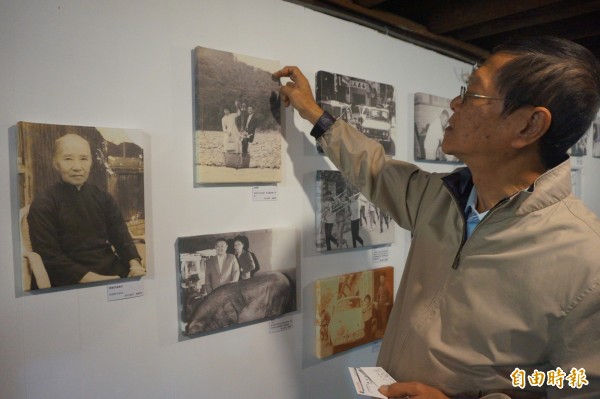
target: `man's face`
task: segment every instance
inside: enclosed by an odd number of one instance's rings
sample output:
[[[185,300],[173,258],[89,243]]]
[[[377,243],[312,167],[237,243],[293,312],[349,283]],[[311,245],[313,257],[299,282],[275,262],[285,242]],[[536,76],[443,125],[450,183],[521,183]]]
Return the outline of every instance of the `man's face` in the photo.
[[[224,241],[218,241],[215,246],[215,247],[217,254],[217,255],[221,256],[225,254],[228,247],[227,243]]]
[[[253,106],[248,106],[247,110],[248,112],[248,114],[252,115],[254,113],[254,109]]]
[[[458,95],[451,101],[450,106],[454,112],[445,131],[442,148],[445,153],[457,156],[461,160],[468,164],[472,161],[490,162],[494,157],[502,157],[508,149],[509,132],[515,130],[517,122],[512,114],[508,116],[502,115],[504,101],[500,100],[483,99],[466,96],[463,103]],[[500,98],[503,97],[497,90],[495,79],[499,69],[515,56],[499,53],[491,56],[480,68],[473,72],[468,82],[467,91],[478,94]]]
[[[87,181],[92,163],[91,152],[88,142],[84,139],[75,135],[67,135],[62,138],[55,155],[53,161],[54,168],[58,171],[63,182],[73,185],[79,188]]]

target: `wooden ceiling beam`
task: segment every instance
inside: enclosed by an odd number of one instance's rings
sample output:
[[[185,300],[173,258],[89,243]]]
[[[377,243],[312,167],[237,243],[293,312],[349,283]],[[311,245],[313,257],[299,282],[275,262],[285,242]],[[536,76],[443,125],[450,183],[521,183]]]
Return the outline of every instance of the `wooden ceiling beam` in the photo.
[[[458,39],[466,41],[531,27],[543,25],[600,11],[600,0],[588,1],[590,0],[579,0],[550,5],[536,10],[526,12],[516,15],[495,20],[482,24],[453,32],[452,35]]]
[[[317,5],[328,5],[341,12],[354,17],[365,18],[385,24],[387,30],[394,30],[409,40],[424,47],[428,47],[437,51],[444,52],[448,55],[455,55],[462,54],[461,59],[478,60],[482,60],[488,56],[489,52],[479,47],[456,39],[435,34],[431,32],[424,26],[413,21],[390,12],[366,8],[359,5],[349,0],[325,0],[321,1],[311,0],[306,1],[295,1],[299,3]]]
[[[386,2],[388,0],[353,0],[355,1],[353,2],[362,7],[368,8],[372,8],[381,4],[382,3]]]
[[[444,34],[476,25],[485,23],[499,18],[506,17],[556,3],[561,0],[505,0],[501,1],[493,0],[469,0],[461,2],[440,2],[439,6],[432,10],[427,20],[428,29],[432,32],[438,34]]]

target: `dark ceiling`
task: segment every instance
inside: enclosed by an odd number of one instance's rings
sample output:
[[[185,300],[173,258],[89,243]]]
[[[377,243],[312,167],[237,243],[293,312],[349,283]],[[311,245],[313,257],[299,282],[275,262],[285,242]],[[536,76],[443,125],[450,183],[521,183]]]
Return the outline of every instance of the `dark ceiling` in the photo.
[[[321,0],[288,0],[307,7],[370,27],[399,38],[465,61],[480,61],[497,45],[512,37],[518,37],[532,35],[552,35],[570,39],[588,48],[600,59],[600,0],[571,0],[567,1],[551,0]]]

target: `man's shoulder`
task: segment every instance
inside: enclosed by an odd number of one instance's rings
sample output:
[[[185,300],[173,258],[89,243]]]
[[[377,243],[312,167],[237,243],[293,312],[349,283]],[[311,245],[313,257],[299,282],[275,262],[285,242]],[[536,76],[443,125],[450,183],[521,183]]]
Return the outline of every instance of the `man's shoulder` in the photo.
[[[571,195],[562,201],[568,211],[569,215],[572,215],[576,223],[580,224],[584,230],[587,229],[591,235],[589,238],[600,244],[600,220],[596,214],[587,207],[583,201],[573,195]],[[600,252],[600,245],[598,249]]]

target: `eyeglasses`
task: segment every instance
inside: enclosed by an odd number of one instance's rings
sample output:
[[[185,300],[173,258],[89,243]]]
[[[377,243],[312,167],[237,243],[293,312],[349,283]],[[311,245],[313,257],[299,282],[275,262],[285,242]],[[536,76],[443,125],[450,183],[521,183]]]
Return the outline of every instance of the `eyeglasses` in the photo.
[[[464,103],[465,97],[469,96],[477,98],[495,100],[504,100],[504,98],[501,98],[484,95],[472,93],[468,92],[466,87],[465,86],[461,86],[460,93],[461,103]]]

